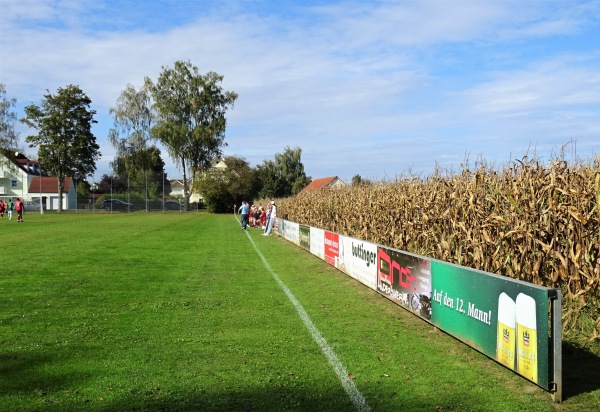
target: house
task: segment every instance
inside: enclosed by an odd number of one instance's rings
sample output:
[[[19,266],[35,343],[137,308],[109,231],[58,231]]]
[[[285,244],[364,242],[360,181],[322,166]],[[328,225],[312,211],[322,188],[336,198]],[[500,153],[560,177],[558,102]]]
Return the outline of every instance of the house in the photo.
[[[30,199],[38,199],[41,197],[43,202],[48,210],[54,210],[58,209],[58,203],[59,199],[58,192],[58,180],[56,176],[49,177],[43,176],[41,177],[37,176],[32,178],[28,191]],[[70,177],[66,177],[63,192],[62,210],[77,209],[77,195],[73,179]]]
[[[175,196],[183,198],[184,194],[184,190],[183,179],[174,179],[170,180],[170,184],[171,190],[170,195],[171,197]],[[193,192],[192,186],[193,180],[188,178],[188,190],[192,190],[190,197],[190,202],[193,203],[200,201],[202,201],[202,197],[198,194]]]
[[[58,182],[56,177],[49,177],[40,166],[40,162],[29,159],[21,153],[5,150],[0,153],[0,198],[19,198],[25,201],[33,201],[37,202],[41,199],[47,210],[58,209]],[[64,210],[77,208],[77,195],[73,179],[67,178],[65,182],[62,207]]]
[[[333,177],[329,177],[317,179],[314,180],[305,187],[300,193],[303,193],[315,190],[327,188],[338,188],[346,186],[346,183],[342,181],[339,177],[335,176],[331,176]]]

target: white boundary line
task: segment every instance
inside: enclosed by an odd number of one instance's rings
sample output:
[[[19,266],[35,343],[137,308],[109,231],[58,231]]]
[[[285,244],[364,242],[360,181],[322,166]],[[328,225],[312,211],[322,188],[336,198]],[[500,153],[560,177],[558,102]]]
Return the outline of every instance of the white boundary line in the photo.
[[[334,351],[328,344],[308,315],[301,304],[295,297],[291,291],[271,268],[268,262],[256,245],[249,233],[245,232],[255,250],[263,262],[265,266],[282,289],[294,306],[300,317],[315,341],[319,346],[337,375],[344,389],[352,402],[358,411],[370,412],[370,408],[365,399],[357,388],[353,381],[349,378],[346,370]]]

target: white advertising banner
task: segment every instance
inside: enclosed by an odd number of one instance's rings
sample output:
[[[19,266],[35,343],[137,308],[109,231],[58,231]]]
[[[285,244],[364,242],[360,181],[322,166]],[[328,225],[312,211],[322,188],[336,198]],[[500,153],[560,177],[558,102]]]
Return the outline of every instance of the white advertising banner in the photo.
[[[297,245],[299,245],[299,224],[294,222],[288,221],[286,220],[284,224],[283,233],[283,237],[287,240]]]
[[[324,230],[312,227],[310,227],[310,251],[312,254],[317,256],[324,260],[325,259],[324,252]]]
[[[340,235],[339,238],[339,245],[338,268],[353,278],[357,280],[373,290],[377,290],[377,245],[375,244]]]

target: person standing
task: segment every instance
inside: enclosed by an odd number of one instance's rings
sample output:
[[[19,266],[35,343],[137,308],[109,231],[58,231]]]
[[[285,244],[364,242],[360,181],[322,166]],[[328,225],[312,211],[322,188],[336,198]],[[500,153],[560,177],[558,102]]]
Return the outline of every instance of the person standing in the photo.
[[[2,218],[3,219],[5,212],[6,203],[1,199],[0,200],[0,218]]]
[[[271,203],[271,211],[268,224],[267,229],[263,235],[267,236],[271,233],[273,226],[275,223],[277,216],[277,208],[274,200],[272,200]]]
[[[23,222],[22,214],[23,214],[24,209],[24,205],[20,198],[18,198],[16,199],[15,208],[17,212],[17,222]]]
[[[12,202],[12,199],[10,198],[7,203],[6,205],[6,209],[8,216],[9,220],[13,219],[12,218],[12,213],[14,206]]]
[[[242,230],[246,230],[248,223],[249,207],[247,203],[248,202],[242,201],[242,204],[237,212],[241,213],[241,217],[240,221],[242,228]]]

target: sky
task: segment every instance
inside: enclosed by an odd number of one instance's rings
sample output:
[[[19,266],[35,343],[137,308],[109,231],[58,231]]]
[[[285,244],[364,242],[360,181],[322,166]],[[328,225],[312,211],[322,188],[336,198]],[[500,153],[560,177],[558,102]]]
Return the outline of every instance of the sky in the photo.
[[[70,84],[78,85],[91,100],[97,123],[92,127],[102,154],[94,180],[108,173],[116,152],[106,138],[114,122],[109,112],[128,83],[139,89],[146,77],[156,80],[164,67],[172,67],[177,60],[189,61],[203,73],[214,71],[224,76],[222,88],[240,95],[228,115],[224,155],[241,156],[254,167],[289,148],[301,147],[305,173],[314,179],[336,175],[349,183],[354,175],[378,181],[417,175],[426,177],[436,171],[458,172],[463,164],[474,166],[479,162],[501,168],[512,160],[536,156],[545,163],[563,153],[570,159],[594,160],[600,153],[600,0],[414,0],[410,1],[242,0],[149,0],[145,1],[59,0],[0,0],[0,82],[6,85],[6,98],[17,98],[16,114],[23,118],[25,105],[40,103],[44,96]],[[181,178],[181,171],[163,149],[162,154],[169,178]],[[38,151],[25,145],[24,138],[36,132],[18,123],[22,145],[33,159]]]

